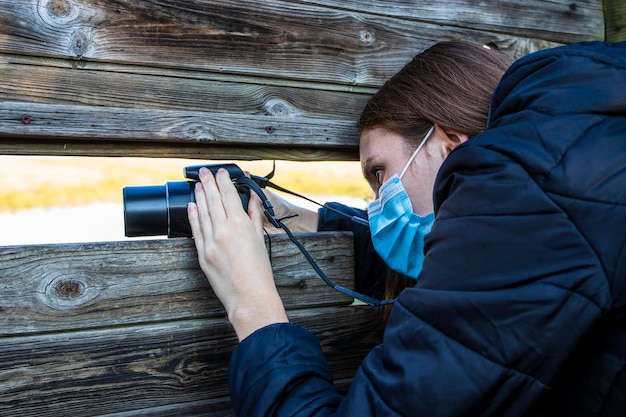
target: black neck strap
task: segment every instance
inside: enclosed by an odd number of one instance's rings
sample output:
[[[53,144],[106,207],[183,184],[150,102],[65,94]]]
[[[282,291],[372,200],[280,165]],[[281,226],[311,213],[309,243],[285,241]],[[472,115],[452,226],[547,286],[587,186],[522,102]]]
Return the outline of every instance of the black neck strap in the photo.
[[[295,244],[305,257],[309,263],[324,282],[332,288],[349,296],[359,300],[371,306],[381,306],[394,303],[396,299],[386,300],[380,300],[335,284],[329,279],[306,249],[294,236],[290,230],[275,214],[271,203],[263,191],[260,185],[253,179],[244,176],[237,179],[237,184],[241,184],[253,191],[259,196],[263,205],[265,215],[270,223],[275,227],[283,229],[291,241]],[[270,183],[267,180],[265,184]],[[344,212],[342,214],[347,216]]]

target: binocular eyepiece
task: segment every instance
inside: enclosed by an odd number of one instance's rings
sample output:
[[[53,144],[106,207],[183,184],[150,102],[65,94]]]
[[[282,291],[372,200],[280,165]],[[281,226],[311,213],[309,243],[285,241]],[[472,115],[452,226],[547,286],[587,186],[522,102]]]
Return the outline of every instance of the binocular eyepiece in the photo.
[[[191,230],[187,213],[187,206],[189,202],[195,202],[194,186],[199,180],[199,170],[203,167],[207,168],[215,175],[220,168],[226,169],[237,189],[245,212],[248,205],[250,188],[239,182],[245,176],[242,170],[235,164],[211,164],[184,167],[184,176],[190,181],[173,181],[167,182],[163,185],[143,186],[128,186],[123,188],[123,200],[125,236],[130,237],[167,235],[169,237],[191,237]]]

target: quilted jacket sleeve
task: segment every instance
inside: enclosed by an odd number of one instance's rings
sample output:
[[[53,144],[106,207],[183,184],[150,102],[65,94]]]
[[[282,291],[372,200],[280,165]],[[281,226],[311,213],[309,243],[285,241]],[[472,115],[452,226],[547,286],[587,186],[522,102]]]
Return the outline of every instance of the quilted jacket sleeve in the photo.
[[[403,292],[393,310],[381,345],[365,358],[347,395],[341,398],[332,385],[332,377],[316,338],[300,327],[290,324],[272,326],[259,330],[241,343],[234,353],[229,372],[232,401],[240,416],[412,416],[429,415],[446,416],[505,415],[510,417],[526,415],[541,395],[549,389],[554,376],[592,325],[610,305],[611,299],[606,279],[595,255],[568,218],[517,163],[497,152],[468,143],[455,150],[446,161],[437,182],[437,220],[426,241],[426,260],[416,286]]]

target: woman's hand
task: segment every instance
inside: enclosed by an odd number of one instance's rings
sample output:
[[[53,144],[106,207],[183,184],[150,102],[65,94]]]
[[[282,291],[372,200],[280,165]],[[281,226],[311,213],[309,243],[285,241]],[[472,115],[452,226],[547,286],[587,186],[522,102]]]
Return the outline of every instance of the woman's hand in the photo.
[[[263,215],[259,198],[252,192],[250,197],[248,215],[244,212],[238,193],[226,170],[220,169],[214,177],[208,169],[202,168],[200,172],[200,181],[196,186],[195,195],[196,203],[190,203],[188,207],[189,220],[199,258],[200,265],[215,293],[223,304],[231,322],[240,341],[259,328],[275,323],[288,321],[283,305],[275,286],[272,270],[266,250],[263,231]]]

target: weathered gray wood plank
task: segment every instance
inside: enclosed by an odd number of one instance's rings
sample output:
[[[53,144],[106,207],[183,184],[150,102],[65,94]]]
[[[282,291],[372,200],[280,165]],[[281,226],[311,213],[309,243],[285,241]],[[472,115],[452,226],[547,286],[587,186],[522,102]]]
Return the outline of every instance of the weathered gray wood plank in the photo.
[[[524,1],[514,0],[490,0],[477,2],[470,0],[421,1],[409,0],[391,1],[363,0],[303,0],[307,3],[350,10],[364,10],[371,13],[411,20],[433,22],[447,26],[455,26],[508,34],[523,37],[567,43],[603,38],[603,6],[600,0],[581,1],[561,0],[528,0]]]
[[[179,403],[156,407],[145,408],[141,409],[121,412],[109,413],[98,417],[154,417],[158,416],[197,417],[236,417],[230,401],[230,397],[224,397],[207,400]]]
[[[77,140],[131,142],[167,142],[172,146],[183,144],[219,147],[225,146],[274,147],[296,148],[300,146],[311,148],[358,148],[355,121],[339,120],[325,120],[301,117],[286,118],[273,116],[260,116],[231,113],[214,113],[195,111],[180,111],[65,105],[16,102],[0,102],[0,139],[23,138],[68,141]]]
[[[183,158],[219,160],[281,160],[304,161],[355,161],[359,159],[358,150],[353,147],[340,148],[288,147],[282,148],[264,146],[246,147],[222,146],[206,146],[177,142],[175,146],[165,143],[128,142],[76,140],[58,140],[52,139],[40,140],[27,138],[11,139],[0,138],[0,154],[13,155],[87,156],[104,157],[120,157]]]
[[[164,406],[147,408],[123,412],[107,414],[99,417],[140,417],[163,416],[208,417],[235,417],[229,397],[222,398],[214,398],[207,400],[180,403]],[[340,392],[347,392],[352,382],[353,378],[335,380],[335,385]]]
[[[236,344],[234,333],[225,319],[203,319],[85,331],[57,332],[44,335],[3,338],[0,353],[0,415],[45,416],[71,415],[76,416],[107,414],[226,397],[226,368],[232,351]],[[380,341],[382,323],[378,311],[372,308],[343,306],[324,309],[299,310],[291,314],[292,321],[308,328],[319,337],[336,379],[350,378],[367,352]]]
[[[274,79],[247,78],[189,71],[156,69],[147,67],[132,67],[84,62],[77,69],[75,63],[65,60],[27,57],[16,55],[0,55],[0,71],[2,78],[0,85],[0,101],[21,101],[38,103],[159,109],[164,110],[201,111],[283,117],[305,117],[356,120],[366,101],[375,89],[301,82],[296,85],[282,85]]]
[[[551,42],[465,28],[458,24],[443,26],[428,18],[425,11],[410,3],[374,5],[365,12],[353,2],[248,2],[173,1],[166,4],[127,0],[116,3],[71,0],[18,3],[0,0],[0,51],[0,67],[5,78],[0,93],[4,113],[0,120],[0,153],[19,154],[156,156],[225,159],[356,160],[356,136],[353,125],[369,94],[419,51],[438,40],[466,39],[495,45],[513,56],[556,45]],[[504,2],[498,13],[527,13]],[[568,20],[594,7],[594,3],[573,11]],[[428,12],[437,16],[439,5]],[[30,107],[35,105],[52,104],[56,107]],[[558,1],[556,10],[564,5]],[[85,106],[63,107],[68,104]]]
[[[15,335],[63,331],[207,317],[222,317],[224,312],[197,263],[197,255],[191,239],[172,239],[76,244],[0,247],[0,338]],[[277,287],[287,309],[351,304],[352,299],[330,288],[320,279],[295,246],[283,235],[274,235],[271,240],[271,253]],[[321,267],[337,284],[350,288],[354,287],[352,238],[350,233],[317,233],[297,236]]]
[[[377,86],[394,73],[416,53],[435,42],[448,39],[467,39],[500,46],[513,55],[518,56],[550,43],[541,37],[514,36],[507,30],[488,32],[462,26],[452,18],[447,25],[423,15],[419,21],[332,7],[322,7],[302,2],[272,1],[179,1],[160,2],[123,0],[113,4],[95,0],[54,2],[50,0],[32,1],[27,5],[9,0],[0,0],[3,19],[0,32],[0,52],[65,58],[77,60],[92,60],[245,75],[355,85]],[[505,13],[509,21],[516,20],[525,8],[498,8],[494,1],[492,13]],[[469,14],[480,15],[468,1]],[[439,8],[450,10],[444,2]]]

